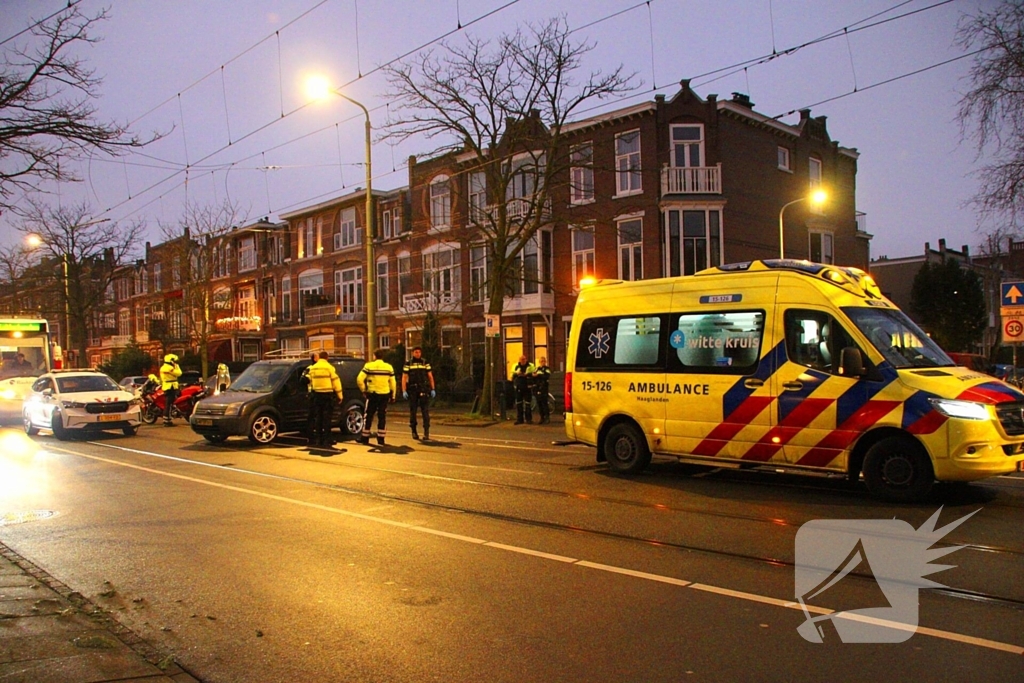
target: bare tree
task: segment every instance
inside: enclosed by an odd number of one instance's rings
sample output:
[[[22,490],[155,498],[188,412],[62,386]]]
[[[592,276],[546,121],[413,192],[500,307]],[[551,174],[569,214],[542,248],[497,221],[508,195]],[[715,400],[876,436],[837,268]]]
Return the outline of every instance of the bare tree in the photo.
[[[510,282],[521,279],[522,254],[542,227],[551,223],[551,194],[555,181],[566,177],[570,156],[563,142],[563,127],[582,106],[632,90],[634,74],[625,74],[621,66],[606,74],[595,70],[581,78],[577,75],[595,44],[574,40],[563,17],[527,26],[492,42],[469,38],[465,46],[443,43],[440,55],[429,51],[413,61],[386,68],[395,117],[387,124],[384,138],[400,141],[421,136],[442,141],[434,153],[457,155],[460,170],[476,174],[472,180],[486,201],[470,207],[464,243],[482,239],[486,244],[488,313],[501,315]],[[488,343],[484,387],[492,386],[496,353]],[[485,391],[480,412],[491,412],[489,393]]]
[[[246,219],[237,204],[225,201],[218,205],[188,204],[179,226],[163,226],[162,230],[169,243],[175,246],[170,250],[171,270],[178,269],[182,289],[182,308],[180,312],[190,341],[200,356],[202,377],[209,375],[209,342],[216,329],[216,310],[223,304],[232,305],[231,299],[223,302],[217,300],[218,287],[213,281],[231,272],[231,252],[226,237],[234,227],[241,225]]]
[[[981,186],[974,202],[984,214],[1004,217],[1017,229],[1024,217],[1024,2],[1020,0],[1005,0],[992,11],[982,10],[962,21],[957,34],[958,43],[966,50],[981,49],[974,59],[969,77],[971,88],[960,101],[958,114],[962,136],[974,140],[979,157],[988,152],[993,160],[980,169]]]
[[[77,2],[35,24],[5,44],[0,64],[0,209],[15,209],[10,200],[15,191],[33,191],[38,181],[46,179],[66,182],[79,180],[66,161],[94,151],[117,155],[128,148],[146,145],[120,124],[98,122],[92,101],[97,97],[100,81],[73,52],[76,47],[97,42],[89,33],[94,24],[106,18],[105,9],[91,16],[81,11]],[[16,39],[27,33],[31,38],[21,45]]]
[[[79,364],[86,358],[87,334],[93,311],[109,299],[108,291],[117,268],[130,261],[145,227],[143,220],[120,223],[105,219],[96,220],[86,203],[54,207],[41,203],[31,203],[18,229],[27,237],[35,235],[41,254],[50,260],[52,296],[50,300],[60,305],[47,310],[48,317],[68,317],[71,344],[76,350]]]
[[[22,312],[23,302],[22,295],[26,288],[26,276],[32,263],[30,250],[23,244],[15,244],[0,247],[0,284],[9,295],[4,297],[12,314]]]

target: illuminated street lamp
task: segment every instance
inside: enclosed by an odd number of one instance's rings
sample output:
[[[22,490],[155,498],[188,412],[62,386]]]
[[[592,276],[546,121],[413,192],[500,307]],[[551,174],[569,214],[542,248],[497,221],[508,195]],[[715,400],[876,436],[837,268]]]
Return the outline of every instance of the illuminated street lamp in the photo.
[[[808,195],[789,202],[783,205],[779,213],[779,258],[784,260],[784,212],[787,207],[805,201],[809,201],[816,206],[822,206],[828,197],[826,192],[820,188],[815,190]]]

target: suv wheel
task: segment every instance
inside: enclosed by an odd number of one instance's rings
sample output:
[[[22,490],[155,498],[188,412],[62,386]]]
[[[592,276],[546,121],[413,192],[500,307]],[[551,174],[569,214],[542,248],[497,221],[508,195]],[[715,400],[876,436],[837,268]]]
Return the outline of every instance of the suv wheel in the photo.
[[[358,436],[362,434],[364,419],[362,407],[359,403],[355,402],[346,407],[343,414],[341,428],[344,433],[353,436]]]
[[[262,444],[264,445],[273,442],[277,435],[279,430],[277,419],[271,413],[262,413],[255,416],[250,426],[248,437],[253,443]]]

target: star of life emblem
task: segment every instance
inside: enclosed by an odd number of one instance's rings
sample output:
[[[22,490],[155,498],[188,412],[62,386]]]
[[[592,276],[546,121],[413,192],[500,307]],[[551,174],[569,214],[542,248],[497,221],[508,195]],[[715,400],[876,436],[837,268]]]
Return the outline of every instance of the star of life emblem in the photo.
[[[600,359],[604,355],[608,354],[610,350],[610,334],[605,332],[603,328],[599,328],[589,336],[590,344],[587,351],[596,359]]]

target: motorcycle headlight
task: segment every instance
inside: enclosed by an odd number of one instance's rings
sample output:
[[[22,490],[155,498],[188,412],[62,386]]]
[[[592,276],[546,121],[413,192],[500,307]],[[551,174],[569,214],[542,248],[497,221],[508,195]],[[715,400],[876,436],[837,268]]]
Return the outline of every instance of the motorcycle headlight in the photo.
[[[85,403],[67,400],[62,400],[61,403],[64,408],[85,408]]]
[[[971,420],[986,420],[990,419],[990,414],[986,405],[979,403],[967,401],[936,398],[929,399],[931,404],[938,412],[947,417]]]
[[[224,415],[240,415],[243,405],[242,403],[234,403],[226,406]]]

